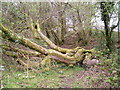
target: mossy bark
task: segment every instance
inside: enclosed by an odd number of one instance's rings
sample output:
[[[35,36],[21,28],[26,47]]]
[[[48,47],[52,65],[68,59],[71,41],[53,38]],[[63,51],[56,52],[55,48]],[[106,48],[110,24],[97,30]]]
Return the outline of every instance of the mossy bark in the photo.
[[[2,48],[8,51],[18,52],[21,53],[26,54],[32,56],[38,57],[42,55],[41,53],[34,51],[30,51],[17,48],[14,48],[10,46],[2,45],[1,46]]]
[[[44,48],[39,45],[38,45],[35,43],[26,38],[22,37],[18,35],[13,32],[11,32],[13,31],[6,28],[1,24],[0,25],[0,31],[1,29],[4,34],[4,36],[5,34],[9,41],[10,40],[14,42],[17,42],[26,46],[41,53],[47,54],[47,49]]]
[[[65,60],[61,60],[59,59],[59,61],[69,64],[76,64],[76,63],[84,60],[86,55],[86,53],[90,53],[91,55],[92,51],[93,50],[87,50],[80,47],[78,47],[74,49],[70,49],[62,48],[57,46],[53,43],[44,35],[43,35],[41,31],[40,32],[39,24],[37,24],[39,35],[40,33],[40,37],[53,49],[47,49],[39,45],[38,45],[35,43],[26,38],[20,36],[16,34],[10,30],[6,28],[1,24],[0,25],[0,30],[4,33],[3,36],[4,34],[7,38],[7,39],[12,41],[14,42],[18,41],[17,42],[30,48],[37,51],[38,52],[46,55],[50,55],[51,57],[55,56],[59,58],[64,59]],[[22,51],[24,50],[14,49],[17,51]],[[27,52],[32,54],[34,52],[29,52],[29,51]],[[26,52],[28,51],[23,51]]]
[[[69,52],[73,52],[77,49],[81,47],[78,47],[74,49],[72,49],[62,48],[56,45],[45,36],[41,31],[39,24],[37,24],[37,30],[41,38],[42,39],[53,49],[63,53]]]

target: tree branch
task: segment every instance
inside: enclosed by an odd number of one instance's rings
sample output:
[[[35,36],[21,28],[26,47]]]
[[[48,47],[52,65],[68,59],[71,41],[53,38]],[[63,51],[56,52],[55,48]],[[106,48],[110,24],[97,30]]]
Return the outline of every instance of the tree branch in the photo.
[[[70,49],[62,48],[57,46],[51,41],[42,33],[40,29],[40,26],[37,22],[37,30],[40,36],[51,48],[60,52],[67,53],[65,52],[71,51],[69,52],[73,52],[77,49],[82,47],[77,47],[74,49]]]
[[[23,53],[31,56],[37,56],[38,57],[42,55],[42,54],[38,52],[25,50],[17,48],[14,48],[10,46],[5,45],[1,45],[2,48],[6,50],[11,51]]]
[[[112,31],[119,25],[119,21],[116,25],[113,25],[109,28],[111,29],[110,34],[110,38],[112,34]]]
[[[83,61],[85,59],[86,53],[90,53],[91,55],[92,51],[93,50],[86,50],[82,48],[78,47],[74,49],[70,49],[62,48],[58,47],[53,43],[44,35],[40,32],[39,24],[37,24],[38,26],[38,30],[40,34],[42,39],[46,42],[48,42],[46,43],[52,47],[52,48],[56,49],[56,50],[43,48],[42,46],[38,45],[35,43],[30,41],[30,40],[23,37],[21,37],[18,35],[17,35],[10,30],[6,28],[1,24],[0,25],[0,29],[8,39],[9,40],[14,41],[12,42],[16,42],[16,40],[21,44],[29,47],[34,50],[38,51],[40,53],[46,54],[52,56],[57,56],[57,57],[65,59],[65,60],[70,62],[70,64],[74,64],[80,61]],[[15,51],[19,51],[28,53],[27,52],[27,51],[22,50],[15,48],[17,49],[12,49]],[[64,54],[60,52],[65,52],[65,54]],[[33,54],[33,52],[29,52],[32,54]],[[56,51],[57,49],[59,51]]]
[[[14,32],[11,32],[13,31],[6,28],[1,24],[0,25],[0,31],[1,29],[4,34],[5,34],[6,38],[7,36],[9,41],[10,40],[14,42],[18,42],[26,46],[27,46],[32,49],[39,52],[44,54],[48,54],[47,49],[44,48],[39,45],[38,45],[35,43],[26,38],[16,35]]]

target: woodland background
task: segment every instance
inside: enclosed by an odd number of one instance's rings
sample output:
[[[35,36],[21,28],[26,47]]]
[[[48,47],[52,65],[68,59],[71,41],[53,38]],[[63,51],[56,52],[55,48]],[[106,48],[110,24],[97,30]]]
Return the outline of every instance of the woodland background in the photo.
[[[120,22],[119,24],[120,18],[120,2],[93,2],[95,3],[87,2],[1,2],[1,6],[0,29],[1,38],[0,43],[1,43],[0,47],[1,53],[1,65],[0,69],[2,74],[0,75],[1,81],[1,87],[4,88],[87,88],[102,88],[119,87],[119,78],[118,80],[119,72],[119,62],[120,42],[119,37],[120,39]],[[78,57],[74,57],[79,53]]]

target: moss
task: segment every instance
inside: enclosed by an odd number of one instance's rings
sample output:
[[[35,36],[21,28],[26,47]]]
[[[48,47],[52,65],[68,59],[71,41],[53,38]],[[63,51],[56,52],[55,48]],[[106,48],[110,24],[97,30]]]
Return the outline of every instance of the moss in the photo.
[[[68,64],[75,64],[76,62],[83,61],[85,59],[85,55],[87,55],[84,53],[92,53],[92,50],[87,50],[80,47],[76,47],[75,49],[71,49],[63,48],[57,46],[44,35],[40,30],[39,24],[37,24],[38,29],[37,29],[41,37],[52,49],[47,49],[33,42],[26,38],[19,36],[15,34],[10,30],[6,29],[2,24],[0,24],[0,28],[4,33],[5,34],[6,34],[9,39],[15,42],[16,40],[19,44],[20,43],[26,46],[30,47],[30,48],[35,50],[46,55],[56,56],[63,59],[66,59],[61,61]],[[49,60],[47,57],[46,58]]]

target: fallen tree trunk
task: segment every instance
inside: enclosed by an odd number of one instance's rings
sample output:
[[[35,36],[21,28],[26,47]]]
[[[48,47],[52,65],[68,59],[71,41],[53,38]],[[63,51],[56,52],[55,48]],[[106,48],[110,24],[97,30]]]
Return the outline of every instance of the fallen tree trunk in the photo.
[[[85,58],[86,54],[87,53],[88,53],[92,54],[92,50],[87,50],[80,47],[78,47],[74,49],[70,49],[62,48],[57,46],[53,43],[43,34],[42,33],[40,30],[40,27],[38,23],[37,24],[37,30],[40,35],[40,37],[53,49],[47,49],[39,45],[38,45],[35,43],[26,38],[20,36],[14,33],[13,31],[6,28],[1,24],[0,25],[0,29],[3,33],[2,36],[3,34],[3,38],[5,38],[11,41],[16,42],[16,41],[21,44],[30,48],[40,53],[51,56],[51,58],[56,59],[59,61],[63,62],[64,63],[71,64],[82,63]],[[16,51],[20,51],[19,49],[15,49]],[[30,52],[28,50],[28,53],[32,53]],[[23,51],[26,52],[27,52],[27,51]]]
[[[38,45],[35,43],[31,41],[30,40],[23,37],[21,37],[13,32],[11,32],[13,31],[6,28],[1,24],[0,25],[0,31],[1,29],[4,34],[1,35],[4,35],[8,38],[8,40],[15,42],[17,42],[30,48],[44,54],[47,54],[47,49],[44,48],[39,45]],[[4,37],[5,36],[3,36],[3,37]]]
[[[41,53],[34,51],[30,51],[17,48],[14,48],[10,46],[5,45],[1,45],[2,48],[8,51],[18,52],[21,53],[32,56],[38,57],[42,55]]]
[[[57,46],[50,40],[42,33],[40,29],[40,26],[37,22],[37,30],[41,38],[53,49],[63,53],[70,52],[74,52],[79,49],[81,48],[79,47],[74,48],[76,49],[70,49],[62,48],[58,46]]]

